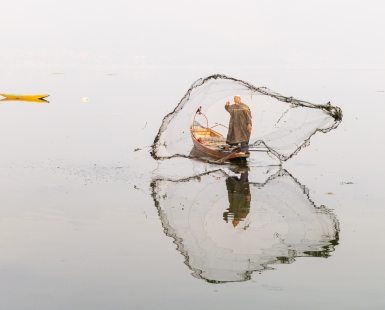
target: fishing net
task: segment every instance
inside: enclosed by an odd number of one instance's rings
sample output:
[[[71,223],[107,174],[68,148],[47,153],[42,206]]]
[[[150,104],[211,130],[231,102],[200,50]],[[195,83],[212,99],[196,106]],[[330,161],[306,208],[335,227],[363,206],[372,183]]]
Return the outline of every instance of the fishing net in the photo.
[[[338,126],[342,119],[342,112],[340,108],[332,106],[328,103],[323,105],[315,104],[280,95],[264,87],[256,87],[246,82],[222,75],[214,75],[195,81],[180,102],[172,112],[165,116],[152,146],[151,154],[155,159],[175,157],[179,156],[186,157],[195,157],[190,155],[193,145],[190,130],[193,121],[205,127],[213,128],[226,138],[229,115],[224,108],[226,101],[233,102],[234,95],[239,94],[242,98],[242,102],[250,107],[253,119],[253,128],[250,139],[250,149],[264,148],[282,161],[287,160],[309,143],[311,136],[318,132],[326,133]],[[195,115],[199,107],[207,117],[208,121],[201,115]]]
[[[308,190],[284,169],[276,168],[264,183],[252,182],[253,178],[247,170],[234,173],[225,173],[223,169],[176,181],[166,180],[155,180],[152,184],[152,195],[166,235],[173,238],[178,250],[185,258],[185,263],[193,272],[193,276],[214,283],[241,281],[250,280],[251,273],[272,269],[271,265],[293,263],[296,257],[320,257],[327,258],[338,244],[339,224],[334,214],[324,206],[317,207],[309,197]]]

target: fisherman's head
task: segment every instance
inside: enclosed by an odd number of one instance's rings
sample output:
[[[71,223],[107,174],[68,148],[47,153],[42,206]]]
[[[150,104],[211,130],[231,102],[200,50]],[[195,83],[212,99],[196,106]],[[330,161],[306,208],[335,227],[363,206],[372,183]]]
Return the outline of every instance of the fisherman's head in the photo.
[[[237,104],[241,103],[241,97],[239,95],[235,95],[234,100],[235,103]]]

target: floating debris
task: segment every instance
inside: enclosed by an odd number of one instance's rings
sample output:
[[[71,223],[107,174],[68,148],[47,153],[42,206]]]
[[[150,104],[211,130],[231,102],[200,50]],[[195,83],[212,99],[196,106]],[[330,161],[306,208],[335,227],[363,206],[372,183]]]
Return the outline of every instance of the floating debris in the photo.
[[[88,102],[89,100],[89,98],[87,97],[83,97],[82,100],[82,102]]]

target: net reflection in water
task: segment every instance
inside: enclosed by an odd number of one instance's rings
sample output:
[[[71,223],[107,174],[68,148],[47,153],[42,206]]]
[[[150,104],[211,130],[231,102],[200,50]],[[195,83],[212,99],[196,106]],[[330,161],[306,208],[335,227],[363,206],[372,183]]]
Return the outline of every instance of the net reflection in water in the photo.
[[[184,255],[186,265],[192,270],[195,277],[214,283],[245,281],[249,279],[252,272],[270,269],[269,265],[294,262],[296,257],[328,257],[338,243],[339,224],[334,214],[324,206],[316,207],[309,197],[307,189],[303,186],[285,170],[281,169],[269,177],[265,183],[253,183],[249,178],[247,169],[237,170],[229,176],[222,171],[212,172],[180,181],[158,180],[152,182],[153,196],[166,235],[173,238],[178,250]]]

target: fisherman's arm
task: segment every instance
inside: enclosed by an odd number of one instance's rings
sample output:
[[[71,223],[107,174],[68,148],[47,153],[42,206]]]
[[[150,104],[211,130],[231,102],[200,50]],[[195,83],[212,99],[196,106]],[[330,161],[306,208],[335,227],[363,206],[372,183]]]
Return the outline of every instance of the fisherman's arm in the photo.
[[[248,122],[247,129],[250,133],[252,130],[252,121],[251,112],[249,108],[248,113]]]
[[[227,101],[225,106],[226,112],[227,110],[230,114],[231,112],[231,108],[229,100],[228,103]]]

